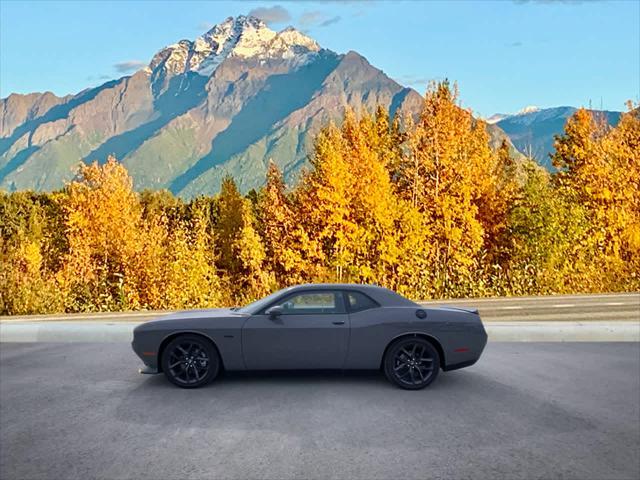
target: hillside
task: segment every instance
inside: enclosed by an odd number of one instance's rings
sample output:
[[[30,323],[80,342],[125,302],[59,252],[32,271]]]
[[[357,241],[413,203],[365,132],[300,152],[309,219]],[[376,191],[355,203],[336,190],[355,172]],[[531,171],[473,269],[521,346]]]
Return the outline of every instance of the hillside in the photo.
[[[554,136],[562,133],[567,119],[577,111],[575,107],[566,106],[552,108],[540,109],[533,107],[528,107],[514,115],[503,115],[497,114],[491,117],[497,120],[494,124],[506,133],[519,151],[534,158],[539,164],[550,170],[554,169],[551,163],[550,155],[554,150],[553,146]],[[620,118],[621,112],[593,110],[597,118],[604,118],[610,125],[615,126]]]
[[[79,162],[104,161],[110,153],[121,160],[132,175],[136,188],[168,189],[183,197],[217,192],[222,178],[228,174],[233,175],[244,192],[263,183],[269,159],[273,159],[291,182],[307,161],[313,136],[331,119],[340,119],[347,105],[356,111],[373,110],[378,103],[387,107],[392,115],[399,111],[418,113],[423,100],[416,91],[398,84],[356,52],[341,54],[322,48],[311,38],[290,27],[280,32],[272,31],[258,18],[239,16],[229,18],[193,41],[183,40],[160,50],[146,67],[135,73],[70,96],[58,97],[49,92],[10,96],[0,101],[0,188],[10,190],[23,189],[54,190],[72,178]],[[489,125],[493,145],[498,145],[505,136],[498,126]]]

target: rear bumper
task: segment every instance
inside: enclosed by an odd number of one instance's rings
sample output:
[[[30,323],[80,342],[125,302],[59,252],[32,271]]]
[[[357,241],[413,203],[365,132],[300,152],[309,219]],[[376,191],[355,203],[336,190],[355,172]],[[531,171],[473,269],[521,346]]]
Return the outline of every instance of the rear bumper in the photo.
[[[478,361],[479,357],[472,360],[470,360],[451,365],[447,365],[442,368],[442,370],[446,372],[454,370],[460,369],[474,365],[477,361]]]
[[[473,321],[465,325],[465,333],[450,339],[448,351],[445,351],[446,364],[442,366],[443,371],[449,371],[456,370],[474,365],[480,358],[488,342],[488,336],[483,324],[478,314],[473,314]]]

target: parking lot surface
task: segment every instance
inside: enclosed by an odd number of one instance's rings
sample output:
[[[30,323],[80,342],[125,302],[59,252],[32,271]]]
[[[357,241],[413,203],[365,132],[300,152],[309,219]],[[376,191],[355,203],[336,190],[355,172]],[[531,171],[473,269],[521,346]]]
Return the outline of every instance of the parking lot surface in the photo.
[[[640,343],[490,343],[479,363],[469,369],[441,374],[432,387],[416,392],[395,389],[378,372],[308,372],[228,374],[206,388],[185,391],[172,386],[161,376],[137,375],[139,363],[127,343],[92,344],[0,343],[0,479],[32,478],[71,479],[106,478],[170,479],[185,478],[499,478],[637,479],[640,472]]]

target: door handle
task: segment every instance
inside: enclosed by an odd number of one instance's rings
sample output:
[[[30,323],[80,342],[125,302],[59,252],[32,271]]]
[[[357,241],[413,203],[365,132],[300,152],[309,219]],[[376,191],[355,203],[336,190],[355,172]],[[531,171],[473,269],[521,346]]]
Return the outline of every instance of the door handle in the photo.
[[[345,324],[345,321],[333,321],[332,324],[337,325],[341,325]]]

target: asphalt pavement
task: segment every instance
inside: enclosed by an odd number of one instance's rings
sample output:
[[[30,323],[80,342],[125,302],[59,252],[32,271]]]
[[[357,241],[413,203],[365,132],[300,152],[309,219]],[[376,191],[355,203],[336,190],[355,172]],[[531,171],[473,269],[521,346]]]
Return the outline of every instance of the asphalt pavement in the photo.
[[[586,322],[609,321],[640,321],[640,292],[626,293],[567,295],[553,295],[526,297],[509,297],[474,299],[444,300],[435,300],[420,302],[426,305],[451,305],[478,308],[484,321],[495,322],[501,321],[516,322],[575,321]]]
[[[229,374],[201,390],[182,390],[172,386],[161,376],[142,376],[136,373],[139,362],[126,343],[85,344],[0,343],[0,476],[3,480],[31,478],[64,479],[115,478],[157,479],[198,478],[383,478],[636,479],[640,477],[640,343],[490,343],[478,364],[465,370],[443,373],[430,388],[415,392],[396,389],[378,372],[309,372]]]
[[[559,342],[574,341],[600,342],[627,341],[640,341],[640,293],[625,293],[620,294],[577,295],[475,299],[420,302],[426,306],[457,306],[478,308],[491,341]],[[130,342],[133,328],[140,323],[159,317],[168,312],[134,312],[104,313],[94,314],[64,314],[0,317],[0,342]]]
[[[509,297],[441,300],[427,300],[417,302],[426,306],[454,306],[478,308],[484,322],[505,321],[509,322],[558,321],[640,321],[640,292],[625,293],[565,295],[553,295],[526,297]],[[135,311],[133,312],[114,312],[32,315],[0,316],[0,323],[97,321],[98,322],[144,322],[175,311]]]

